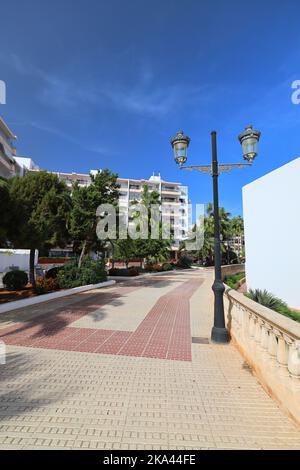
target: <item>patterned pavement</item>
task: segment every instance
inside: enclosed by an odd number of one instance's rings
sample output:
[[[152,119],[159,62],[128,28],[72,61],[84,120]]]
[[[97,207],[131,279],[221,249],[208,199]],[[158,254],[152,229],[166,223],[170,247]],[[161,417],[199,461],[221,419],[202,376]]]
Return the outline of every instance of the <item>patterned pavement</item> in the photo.
[[[265,393],[239,354],[232,345],[219,346],[208,343],[212,319],[211,272],[197,270],[127,281],[116,286],[71,296],[3,315],[0,321],[0,337],[7,345],[7,364],[0,366],[0,449],[61,448],[71,449],[90,448],[113,449],[185,449],[300,448],[300,431]],[[197,344],[192,343],[192,337],[200,337],[207,341]]]
[[[78,302],[70,308],[62,307],[53,311],[53,314],[42,321],[42,327],[40,316],[36,316],[28,322],[18,322],[1,330],[0,337],[7,345],[14,345],[50,349],[96,353],[103,354],[113,354],[130,356],[147,357],[175,360],[191,360],[191,343],[190,328],[189,299],[200,285],[200,280],[187,280],[167,294],[161,296],[148,313],[134,332],[128,331],[109,330],[97,328],[73,327],[74,322],[110,303],[118,297],[135,291],[138,287],[122,287],[108,294],[102,293],[87,299]]]

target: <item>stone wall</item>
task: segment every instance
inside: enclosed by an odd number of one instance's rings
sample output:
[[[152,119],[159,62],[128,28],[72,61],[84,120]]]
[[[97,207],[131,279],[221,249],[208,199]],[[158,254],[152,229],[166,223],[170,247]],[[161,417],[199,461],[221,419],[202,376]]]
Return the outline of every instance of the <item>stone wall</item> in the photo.
[[[233,275],[241,272],[245,272],[245,264],[234,264],[230,265],[226,265],[222,266],[222,276],[223,280],[227,275]]]
[[[300,324],[253,301],[232,289],[227,288],[224,297],[226,323],[231,335],[232,340],[240,351],[267,392],[274,397],[291,417],[300,424]]]

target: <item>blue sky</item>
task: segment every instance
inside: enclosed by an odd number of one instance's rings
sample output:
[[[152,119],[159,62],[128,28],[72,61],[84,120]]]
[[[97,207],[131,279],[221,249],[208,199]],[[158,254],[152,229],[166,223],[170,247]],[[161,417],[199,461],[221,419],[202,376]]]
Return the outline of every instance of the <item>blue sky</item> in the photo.
[[[0,107],[1,114],[18,136],[18,154],[31,157],[43,168],[51,170],[86,172],[90,169],[109,167],[123,177],[148,178],[153,172],[160,172],[163,178],[188,184],[193,203],[212,201],[210,176],[180,171],[173,161],[169,138],[182,128],[191,138],[189,164],[210,163],[210,130],[217,129],[219,158],[223,162],[241,162],[242,156],[237,137],[247,123],[251,123],[262,132],[258,158],[251,169],[235,171],[220,178],[220,203],[234,214],[242,213],[241,189],[244,185],[300,155],[300,107],[291,103],[291,82],[300,78],[300,41],[299,28],[300,4],[298,0],[270,0],[246,2],[231,0],[58,0],[13,0],[1,3],[0,56],[0,79],[7,83],[7,104]]]

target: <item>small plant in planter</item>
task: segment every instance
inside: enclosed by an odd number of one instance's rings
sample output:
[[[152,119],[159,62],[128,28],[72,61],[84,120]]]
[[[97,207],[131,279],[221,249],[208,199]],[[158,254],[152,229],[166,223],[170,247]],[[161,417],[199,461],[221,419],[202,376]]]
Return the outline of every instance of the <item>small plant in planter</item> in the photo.
[[[19,290],[24,289],[28,282],[28,277],[26,273],[26,272],[19,270],[14,270],[7,272],[4,276],[2,282],[7,289],[14,290]]]

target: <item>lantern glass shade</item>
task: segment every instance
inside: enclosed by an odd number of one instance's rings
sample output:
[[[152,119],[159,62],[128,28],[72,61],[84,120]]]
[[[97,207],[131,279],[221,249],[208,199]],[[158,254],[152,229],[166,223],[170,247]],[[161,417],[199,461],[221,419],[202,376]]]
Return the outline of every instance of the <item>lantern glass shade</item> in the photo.
[[[171,139],[171,143],[174,153],[174,158],[177,164],[181,166],[187,161],[187,148],[189,144],[190,140],[190,138],[189,137],[184,135],[183,131],[179,131],[173,139]]]
[[[251,163],[252,163],[255,158],[256,158],[258,151],[258,142],[261,134],[258,130],[254,130],[252,126],[247,126],[242,134],[239,135],[239,139],[242,146],[243,155],[244,159]]]

